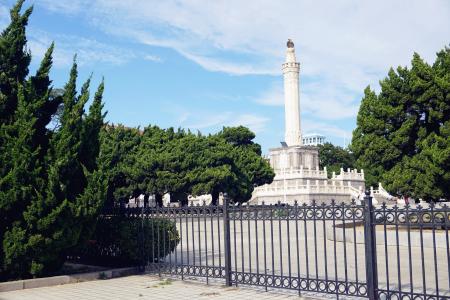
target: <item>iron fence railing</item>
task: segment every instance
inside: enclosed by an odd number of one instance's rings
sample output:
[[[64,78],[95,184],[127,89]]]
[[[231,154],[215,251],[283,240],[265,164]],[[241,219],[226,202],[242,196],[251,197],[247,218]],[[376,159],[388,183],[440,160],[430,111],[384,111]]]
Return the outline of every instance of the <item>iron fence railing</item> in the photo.
[[[321,293],[373,299],[450,299],[450,253],[449,242],[450,208],[446,206],[439,207],[432,205],[427,208],[406,206],[402,207],[382,205],[375,207],[368,194],[362,203],[320,203],[285,205],[255,205],[229,206],[226,201],[223,206],[204,206],[145,208],[125,209],[127,216],[144,220],[167,220],[173,223],[178,233],[176,237],[156,228],[146,227],[139,232],[141,239],[142,264],[151,272],[187,277],[204,277],[207,283],[212,279],[224,280],[226,285],[254,285],[265,289],[274,288],[295,290],[299,293]],[[158,248],[168,246],[167,239],[176,244],[171,251]],[[156,241],[150,245],[144,241],[150,235]],[[158,233],[158,237],[148,232],[152,230]],[[153,253],[167,253],[164,257]],[[150,222],[156,226],[164,223]]]

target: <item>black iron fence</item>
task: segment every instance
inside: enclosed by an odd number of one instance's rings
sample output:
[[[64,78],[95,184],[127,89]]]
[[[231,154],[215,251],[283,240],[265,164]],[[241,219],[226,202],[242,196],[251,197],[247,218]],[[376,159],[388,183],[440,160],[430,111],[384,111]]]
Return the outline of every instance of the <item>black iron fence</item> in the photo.
[[[273,205],[243,206],[195,206],[176,208],[135,208],[127,210],[127,216],[144,220],[170,220],[179,233],[175,234],[158,228],[163,222],[149,222],[150,226],[142,227],[139,233],[143,265],[151,272],[187,277],[205,277],[207,284],[211,279],[223,280],[226,285],[255,285],[265,289],[274,288],[295,290],[299,293],[321,293],[376,299],[450,299],[450,255],[449,242],[450,208],[446,206],[439,207],[432,205],[426,208],[405,206],[401,207],[384,205],[373,207],[371,198],[367,196],[362,204],[353,203],[329,203],[295,204],[291,206]],[[145,241],[150,235],[156,242],[151,244]],[[161,249],[168,245],[176,245],[171,249]]]

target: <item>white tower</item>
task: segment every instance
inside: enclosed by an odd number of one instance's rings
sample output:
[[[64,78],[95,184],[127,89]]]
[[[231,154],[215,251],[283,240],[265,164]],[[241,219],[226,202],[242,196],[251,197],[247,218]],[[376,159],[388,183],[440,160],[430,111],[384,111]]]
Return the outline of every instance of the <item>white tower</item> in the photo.
[[[300,118],[299,80],[299,75],[300,65],[296,60],[294,44],[290,38],[287,43],[286,60],[282,67],[284,78],[285,115],[285,141],[288,146],[297,146],[302,145]]]

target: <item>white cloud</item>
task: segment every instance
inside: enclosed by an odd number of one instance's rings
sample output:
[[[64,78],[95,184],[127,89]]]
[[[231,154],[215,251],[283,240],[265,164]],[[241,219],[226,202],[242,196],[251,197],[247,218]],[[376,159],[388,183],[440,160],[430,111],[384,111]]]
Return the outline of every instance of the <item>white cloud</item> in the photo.
[[[241,125],[250,128],[253,132],[258,133],[262,132],[265,128],[266,124],[271,120],[268,118],[253,114],[240,114],[242,115],[237,115],[233,120],[229,120],[228,124],[226,125],[231,126],[239,126]]]
[[[99,0],[95,1],[79,0],[37,0],[37,2],[54,11],[72,13],[76,12],[86,14],[95,24],[112,33],[131,35],[147,43],[172,47],[208,68],[219,70],[221,65],[227,73],[235,69],[240,70],[243,66],[232,58],[226,59],[217,55],[222,51],[230,51],[249,54],[254,57],[254,64],[249,64],[249,72],[256,71],[278,73],[281,56],[280,49],[287,37],[293,38],[299,51],[299,56],[306,67],[306,74],[321,74],[328,69],[339,72],[353,66],[360,70],[367,71],[384,69],[387,65],[406,64],[414,50],[424,53],[430,59],[436,50],[448,43],[450,2],[443,0],[436,0],[424,2],[419,0],[393,2],[388,0],[372,2],[348,1],[330,2],[302,1],[284,1],[282,5],[275,1],[243,1],[238,0],[224,1],[179,1]],[[254,11],[257,5],[258,9],[257,15]],[[336,73],[333,75],[353,75]]]
[[[304,119],[302,123],[304,133],[306,134],[311,133],[315,133],[330,134],[337,137],[343,138],[347,138],[351,137],[351,132],[343,129],[335,125],[322,122],[318,122],[310,119]]]
[[[254,101],[259,104],[271,106],[284,106],[284,93],[282,83],[276,82],[277,83],[274,82],[268,89],[263,91]]]
[[[207,129],[213,127],[218,127],[224,126],[229,121],[232,116],[232,112],[224,112],[220,113],[212,112],[199,112],[195,114],[190,114],[191,117],[186,119],[187,122],[193,122],[188,124],[186,127],[197,130],[203,129]]]
[[[192,113],[187,112],[183,112],[178,116],[177,121],[179,123],[183,123],[188,120],[188,119],[191,114]]]
[[[220,129],[224,126],[246,126],[256,133],[262,132],[265,128],[270,119],[257,114],[247,113],[239,113],[228,111],[223,112],[211,111],[197,111],[196,113],[184,112],[178,119],[182,119],[182,124],[193,130],[207,130],[207,131]]]
[[[331,87],[330,85],[324,84],[320,81],[312,83],[304,84],[301,89],[301,94],[300,99],[302,112],[310,116],[325,120],[335,120],[349,118],[355,116],[357,113],[360,99],[355,96],[355,94],[339,86],[337,87]]]
[[[122,64],[136,57],[135,53],[127,49],[119,48],[109,44],[102,43],[92,39],[83,38],[79,36],[55,34],[51,35],[43,31],[37,30],[30,30],[29,37],[29,46],[34,57],[38,60],[42,58],[52,41],[55,41],[55,48],[53,56],[54,65],[57,67],[66,67],[71,65],[75,54],[77,55],[77,62],[81,65],[86,65],[100,62],[118,65]]]
[[[143,58],[146,60],[154,62],[162,62],[162,60],[159,56],[151,55],[145,55]]]
[[[322,80],[318,80],[312,83],[302,84],[300,88],[300,98],[302,115],[314,116],[315,118],[325,120],[335,120],[348,118],[356,115],[358,108],[359,99],[354,97],[356,96],[342,88],[330,89],[329,85],[323,84]],[[254,99],[255,102],[262,105],[273,106],[284,106],[284,97],[283,84],[280,82],[274,82],[268,89],[263,91],[260,96]]]
[[[242,75],[259,74],[257,75],[266,74],[273,74],[273,70],[256,67],[248,63],[243,63],[239,64],[219,58],[193,54],[187,51],[179,50],[179,52],[189,59],[193,61],[201,66],[207,70],[212,71],[218,71],[227,73],[235,75]]]
[[[39,0],[38,3],[44,5],[47,9],[55,12],[67,14],[74,15],[83,11],[88,11],[91,5],[90,5],[92,1],[88,0],[61,1],[47,0]]]

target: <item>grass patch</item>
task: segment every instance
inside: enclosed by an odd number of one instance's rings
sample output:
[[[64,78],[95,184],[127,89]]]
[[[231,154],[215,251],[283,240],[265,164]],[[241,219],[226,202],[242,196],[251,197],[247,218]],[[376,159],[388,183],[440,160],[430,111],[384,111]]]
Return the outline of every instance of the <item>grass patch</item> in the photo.
[[[162,287],[167,286],[172,284],[173,280],[169,278],[170,279],[164,279],[160,280],[160,282],[151,287]]]
[[[171,285],[173,281],[172,279],[164,279],[159,283],[158,284],[158,285],[163,286],[167,285]]]

